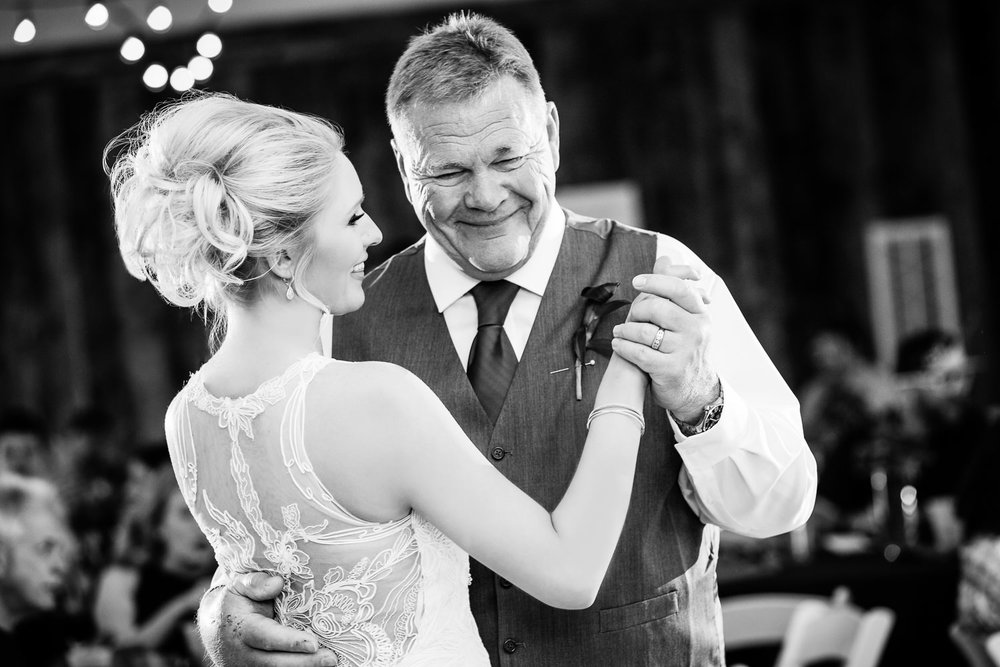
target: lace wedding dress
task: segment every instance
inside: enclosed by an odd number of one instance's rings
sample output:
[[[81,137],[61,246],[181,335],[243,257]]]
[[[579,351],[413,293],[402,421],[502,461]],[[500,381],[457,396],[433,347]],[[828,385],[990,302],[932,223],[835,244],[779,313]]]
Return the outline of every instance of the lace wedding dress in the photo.
[[[323,645],[336,652],[342,666],[489,665],[470,610],[468,596],[469,572],[468,555],[415,512],[389,523],[374,523],[357,518],[341,505],[314,472],[304,445],[305,395],[311,380],[330,365],[344,364],[313,354],[298,362],[248,395],[236,398],[215,397],[206,390],[199,370],[172,402],[166,420],[168,443],[175,472],[188,506],[213,545],[219,565],[227,575],[268,570],[285,578],[284,590],[275,603],[275,617],[284,625],[313,632]]]

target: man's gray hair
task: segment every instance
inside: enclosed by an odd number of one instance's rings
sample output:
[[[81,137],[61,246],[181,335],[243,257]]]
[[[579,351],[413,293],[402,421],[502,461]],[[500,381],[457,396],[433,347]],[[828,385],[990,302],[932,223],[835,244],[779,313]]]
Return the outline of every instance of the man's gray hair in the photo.
[[[60,517],[64,516],[65,511],[57,490],[53,484],[43,479],[23,476],[9,472],[0,472],[0,547],[8,546],[11,541],[18,538],[26,528],[23,522],[24,518],[28,513],[37,509],[45,509]]]
[[[394,126],[412,105],[419,103],[431,105],[468,100],[481,94],[492,84],[505,77],[510,77],[519,82],[543,104],[545,98],[538,73],[526,48],[510,30],[491,19],[472,12],[458,12],[450,15],[440,24],[413,38],[395,65],[386,93],[386,111],[389,122]]]

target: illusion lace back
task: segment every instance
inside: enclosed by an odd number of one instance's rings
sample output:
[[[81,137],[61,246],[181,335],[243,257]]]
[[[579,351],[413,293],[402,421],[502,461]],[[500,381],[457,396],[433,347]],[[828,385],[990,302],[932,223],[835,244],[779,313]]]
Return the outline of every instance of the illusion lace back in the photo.
[[[469,557],[431,524],[414,513],[384,524],[361,520],[343,507],[313,471],[304,443],[305,395],[312,378],[329,366],[343,363],[311,354],[245,397],[217,398],[206,390],[199,370],[174,400],[167,415],[167,433],[172,463],[187,504],[215,549],[217,561],[228,576],[257,570],[277,573],[285,579],[284,590],[275,603],[276,618],[285,625],[314,632],[322,644],[336,652],[342,665],[489,665],[488,658],[477,633],[468,602]]]

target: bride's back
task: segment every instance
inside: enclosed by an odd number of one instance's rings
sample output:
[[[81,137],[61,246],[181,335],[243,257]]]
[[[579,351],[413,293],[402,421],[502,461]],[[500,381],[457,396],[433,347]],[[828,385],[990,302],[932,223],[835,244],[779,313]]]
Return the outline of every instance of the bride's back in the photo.
[[[312,631],[351,664],[398,660],[410,651],[417,635],[445,620],[440,597],[456,584],[464,596],[468,573],[466,556],[430,525],[409,513],[389,522],[364,521],[346,508],[316,473],[306,447],[314,451],[324,443],[307,442],[307,434],[323,433],[329,417],[316,408],[325,401],[306,400],[308,388],[318,373],[335,374],[339,367],[351,366],[313,354],[292,365],[283,374],[262,383],[253,393],[238,397],[214,397],[206,387],[202,372],[196,373],[172,403],[167,418],[168,440],[177,477],[189,506],[212,543],[220,565],[228,575],[252,571],[273,571],[285,579],[285,588],[274,608],[281,623]],[[427,559],[449,565],[430,574],[423,571]],[[332,442],[338,434],[326,434]]]

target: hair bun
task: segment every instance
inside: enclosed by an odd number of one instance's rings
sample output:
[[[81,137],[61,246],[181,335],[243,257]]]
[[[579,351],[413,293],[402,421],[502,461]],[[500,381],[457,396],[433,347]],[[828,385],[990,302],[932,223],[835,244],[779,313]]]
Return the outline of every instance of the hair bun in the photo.
[[[247,258],[253,238],[254,227],[252,217],[245,204],[227,188],[224,176],[212,165],[206,165],[199,173],[189,178],[185,189],[191,216],[210,248],[209,252],[218,263],[214,268],[219,272],[219,279],[236,284],[243,284],[241,280],[232,274]]]
[[[226,299],[247,303],[255,299],[266,280],[256,280],[268,272],[268,257],[304,241],[306,224],[326,204],[334,161],[342,148],[342,136],[325,121],[275,108],[244,102],[224,94],[197,94],[157,108],[105,149],[105,164],[110,153],[117,152],[115,163],[108,168],[115,210],[115,222],[121,254],[131,275],[150,281],[167,300],[179,306],[203,306],[217,311]]]
[[[244,282],[234,274],[246,259],[253,239],[253,220],[247,208],[227,187],[225,178],[214,165],[189,160],[170,166],[169,156],[154,156],[150,150],[140,150],[120,164],[123,180],[117,196],[122,214],[118,216],[119,240],[126,265],[133,276],[152,282],[168,301],[180,306],[193,306],[216,296],[229,285],[240,285]]]

